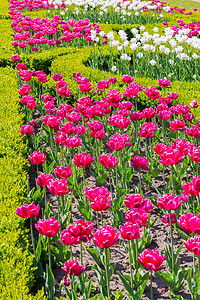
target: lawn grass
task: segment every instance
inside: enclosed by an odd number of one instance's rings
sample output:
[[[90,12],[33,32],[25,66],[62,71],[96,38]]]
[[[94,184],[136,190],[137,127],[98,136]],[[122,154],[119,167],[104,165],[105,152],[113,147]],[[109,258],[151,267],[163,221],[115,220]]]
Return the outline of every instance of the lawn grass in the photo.
[[[186,9],[191,11],[192,10],[195,8],[197,8],[199,12],[200,10],[200,2],[195,1],[181,0],[182,1],[176,0],[167,0],[166,2],[173,7],[176,6],[178,6],[180,8],[186,8]]]

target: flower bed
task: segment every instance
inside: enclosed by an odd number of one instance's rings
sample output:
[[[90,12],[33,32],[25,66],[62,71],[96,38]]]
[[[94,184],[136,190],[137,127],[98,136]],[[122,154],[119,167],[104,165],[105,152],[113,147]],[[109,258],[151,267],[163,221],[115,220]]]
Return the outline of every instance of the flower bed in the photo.
[[[4,104],[1,115],[9,107],[8,119],[2,117],[4,132],[1,152],[3,169],[2,174],[4,182],[12,162],[13,175],[6,189],[6,197],[2,195],[4,205],[2,233],[6,225],[8,232],[13,228],[13,219],[18,229],[10,241],[6,230],[3,237],[15,250],[3,245],[2,257],[9,257],[2,281],[3,299],[26,297],[40,299],[44,297],[42,290],[34,297],[29,295],[27,286],[31,284],[33,271],[30,267],[32,263],[36,268],[35,277],[37,290],[43,285],[48,299],[65,295],[70,299],[123,299],[140,299],[153,298],[152,273],[157,272],[153,279],[160,277],[170,289],[166,295],[172,299],[183,299],[184,294],[176,295],[183,288],[197,300],[199,287],[197,260],[194,255],[192,268],[178,259],[190,251],[199,258],[199,144],[198,102],[199,98],[198,64],[195,71],[196,78],[187,77],[188,82],[175,81],[171,83],[168,79],[154,79],[117,75],[102,71],[96,68],[111,69],[118,54],[105,45],[114,36],[119,40],[110,30],[125,28],[130,35],[132,28],[138,29],[145,18],[151,23],[149,31],[156,27],[152,7],[146,8],[143,4],[140,8],[142,16],[137,25],[91,24],[89,20],[62,20],[66,6],[61,2],[55,3],[39,1],[17,2],[10,2],[12,25],[15,31],[13,45],[18,53],[10,58],[14,49],[8,45],[12,37],[5,33],[5,38],[8,42],[1,59],[1,66],[16,66],[15,72],[10,68],[2,69],[1,82],[5,83],[2,95],[8,99]],[[15,196],[22,198],[24,194],[25,178],[23,153],[25,149],[19,134],[26,136],[27,153],[31,164],[36,166],[34,182],[28,192],[28,198],[35,203],[21,205],[22,201],[15,202]],[[16,215],[30,220],[32,243],[31,249],[23,236],[24,252],[16,245],[22,235],[18,219],[14,212],[17,207]],[[153,246],[158,234],[156,226],[164,233],[164,227],[155,215],[163,215],[163,223],[170,227],[170,242],[162,243],[158,250]],[[161,10],[172,26],[177,13],[184,13],[187,18],[199,17],[197,13],[192,16],[183,10],[166,8],[158,5],[157,14]],[[101,21],[113,15],[111,22],[116,22],[123,12],[129,23],[125,1],[118,11],[103,12]],[[129,265],[120,270],[113,262],[111,247],[116,253],[118,248]],[[88,15],[73,6],[67,10],[67,16]],[[21,104],[25,122],[18,133],[23,118],[17,112],[16,97]],[[116,290],[110,281],[113,277],[124,284],[125,294],[122,285]],[[32,231],[33,219],[41,217],[35,226],[39,234]],[[91,282],[96,280],[91,270],[97,274],[98,288]],[[58,283],[58,278],[64,273],[68,276]],[[59,266],[64,272],[55,276]],[[54,9],[58,9],[60,16],[54,16]],[[130,65],[126,62],[126,73],[130,71]],[[151,76],[143,73],[145,66],[140,69],[141,75]],[[16,70],[18,86],[13,77]],[[15,262],[16,267],[11,273],[10,268]],[[123,44],[121,51],[128,56]],[[127,33],[121,31],[122,41]],[[164,270],[160,271],[164,261]],[[37,14],[42,17],[36,19]]]

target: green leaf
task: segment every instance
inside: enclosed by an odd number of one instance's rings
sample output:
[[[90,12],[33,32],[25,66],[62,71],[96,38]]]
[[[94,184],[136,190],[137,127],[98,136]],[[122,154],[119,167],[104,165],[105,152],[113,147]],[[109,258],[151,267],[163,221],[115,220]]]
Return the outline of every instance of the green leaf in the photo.
[[[91,255],[99,267],[100,266],[102,269],[103,265],[101,261],[101,259],[96,250],[97,249],[87,248],[86,247],[87,252]]]
[[[132,297],[134,297],[133,289],[129,283],[125,278],[120,272],[117,272],[119,276],[122,281],[123,284],[125,288]]]
[[[172,274],[167,273],[159,271],[157,271],[157,273],[162,280],[166,283],[167,283],[167,285],[171,288],[173,288],[174,287],[173,278]]]
[[[137,290],[135,294],[135,296],[134,300],[137,300],[141,299],[142,294],[143,295],[147,282],[149,278],[149,273],[146,273],[143,277],[142,283]]]
[[[48,299],[49,300],[54,300],[55,287],[55,283],[54,276],[51,269],[47,264],[46,267],[46,279],[45,286]]]
[[[90,280],[86,286],[85,289],[84,293],[83,298],[85,300],[89,299],[91,291],[92,285],[92,279],[90,279]]]

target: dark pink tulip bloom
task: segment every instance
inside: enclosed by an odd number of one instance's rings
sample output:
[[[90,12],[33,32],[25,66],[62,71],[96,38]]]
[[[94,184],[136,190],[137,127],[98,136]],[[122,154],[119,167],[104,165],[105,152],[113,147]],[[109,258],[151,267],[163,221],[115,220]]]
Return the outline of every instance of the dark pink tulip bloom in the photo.
[[[191,182],[186,182],[182,185],[183,191],[180,192],[184,194],[184,195],[193,196],[198,196],[199,194],[199,192],[194,189],[193,181]]]
[[[173,131],[177,131],[177,130],[181,131],[185,131],[186,130],[185,126],[188,124],[184,122],[177,118],[178,119],[173,120],[175,121],[169,122],[170,124],[170,129]]]
[[[58,179],[57,179],[50,181],[47,185],[47,187],[51,193],[55,195],[62,196],[69,193],[71,190],[72,189],[68,190],[68,181],[67,183],[66,179],[62,179],[62,181]]]
[[[112,156],[111,154],[105,154],[101,156],[100,155],[98,159],[100,164],[104,166],[104,167],[111,168],[115,167],[118,163],[120,161],[118,161],[116,156]]]
[[[67,275],[79,276],[85,271],[86,267],[86,265],[79,265],[77,260],[71,260],[73,261],[69,261],[65,262],[64,267],[61,267],[62,271]]]
[[[107,211],[110,207],[111,206],[110,202],[111,198],[109,197],[99,196],[98,195],[90,205],[91,208],[95,211]]]
[[[166,223],[166,227],[170,226],[170,214],[166,214],[165,217],[166,218],[161,218],[161,220],[165,225]],[[178,223],[177,222],[177,220],[176,213],[171,213],[171,220],[172,224]]]
[[[117,90],[110,90],[107,94],[107,99],[109,103],[113,106],[117,107],[119,103],[122,99],[121,93]]]
[[[129,83],[129,84],[133,82],[134,81],[134,77],[133,79],[130,75],[122,75],[124,76],[120,79],[125,83]]]
[[[157,145],[153,148],[156,153],[156,154],[161,155],[168,149],[166,145],[163,143],[157,143],[159,144],[155,144]]]
[[[119,133],[115,133],[117,134],[111,136],[109,141],[106,142],[107,146],[112,150],[114,150],[118,151],[122,149],[127,146],[128,146],[132,145],[128,142],[131,140],[131,137],[126,134],[120,135]]]
[[[23,206],[17,208],[16,210],[16,214],[21,217],[24,218],[34,218],[38,216],[40,210],[40,206],[38,203],[37,207],[33,201],[31,204],[23,204]]]
[[[161,157],[160,162],[166,166],[175,165],[179,163],[185,156],[186,155],[184,155],[179,151],[175,149],[167,149],[166,151],[161,154],[160,159]]]
[[[130,210],[125,214],[125,218],[126,222],[130,222],[134,224],[138,224],[140,227],[145,226],[149,223],[147,222],[149,218],[148,214],[142,209],[134,208]]]
[[[119,235],[114,228],[108,225],[104,225],[106,226],[101,227],[95,232],[93,237],[92,239],[97,246],[101,248],[106,248],[106,249],[111,247],[112,246],[118,241]]]
[[[134,194],[132,195],[126,195],[125,197],[124,204],[127,208],[131,209],[134,208],[138,208],[144,210],[144,212],[148,213],[151,212],[154,206],[149,199],[142,199],[142,198],[141,194]]]
[[[36,181],[39,186],[42,187],[47,186],[48,183],[53,180],[53,175],[44,173],[40,173],[40,174],[37,179]]]
[[[162,197],[163,198],[159,197],[157,200],[157,203],[160,208],[166,210],[174,210],[178,209],[183,202],[184,201],[178,201],[180,200],[178,196],[176,197],[175,198],[173,194],[167,194]]]
[[[89,167],[92,162],[93,162],[95,158],[93,156],[92,158],[90,154],[86,154],[84,151],[83,153],[77,154],[74,155],[74,159],[73,161],[76,165],[76,166],[80,168],[85,167]]]
[[[90,200],[92,202],[94,202],[96,197],[106,197],[106,198],[110,196],[110,193],[106,187],[103,186],[101,187],[87,188],[86,186],[85,190],[85,194],[86,198]]]
[[[137,239],[141,238],[142,234],[140,232],[140,226],[136,224],[134,224],[130,222],[126,222],[124,226],[121,226],[120,224],[119,228],[121,235],[124,240],[128,240]]]
[[[150,122],[151,123],[145,122],[145,124],[144,122],[140,128],[140,132],[139,133],[140,137],[145,138],[151,138],[155,135],[155,131],[156,131],[158,126],[157,125],[156,123]]]
[[[140,112],[134,112],[130,115],[130,119],[133,121],[138,121],[143,119],[142,113]]]
[[[35,132],[34,128],[30,125],[22,125],[19,131],[22,135],[30,135],[34,132]]]
[[[95,132],[96,132],[104,128],[103,123],[97,120],[94,120],[89,123],[88,121],[88,126],[90,129],[91,130]]]
[[[146,94],[149,99],[154,100],[158,99],[161,95],[160,96],[160,92],[155,88],[157,87],[149,86],[151,87],[147,87],[146,90],[143,90],[145,94]]]
[[[132,161],[130,162],[133,167],[145,170],[150,170],[147,166],[147,165],[149,161],[150,160],[144,157],[136,156],[134,156],[133,158],[132,156]]]
[[[190,145],[192,146],[188,148],[188,155],[192,161],[197,162],[195,163],[199,163],[200,161],[200,147],[196,147],[195,145]]]
[[[66,166],[57,166],[55,170],[55,174],[60,178],[64,179],[64,178],[66,179],[72,175],[72,170],[70,166],[68,165]]]
[[[14,55],[11,57],[9,58],[11,59],[15,62],[20,60],[21,59],[20,55]]]
[[[142,266],[143,266],[150,270],[157,271],[162,269],[161,263],[162,264],[165,258],[165,255],[160,256],[158,249],[157,251],[157,248],[152,250],[150,249],[146,249],[141,253],[139,255],[138,259]]]
[[[37,151],[34,151],[30,157],[29,155],[29,160],[32,164],[37,165],[41,165],[46,161],[46,157],[45,154],[43,154]]]
[[[104,140],[105,138],[105,132],[102,128],[101,130],[94,132],[96,131],[90,131],[89,135],[93,138],[95,138],[99,140]]]
[[[93,224],[92,222],[85,222],[83,221],[85,220],[81,219],[77,221],[76,221],[74,226],[69,226],[70,228],[69,230],[71,233],[75,238],[79,238],[81,241],[86,242],[90,240],[92,238]]]
[[[158,81],[158,85],[165,88],[171,88],[171,81],[170,81],[167,79],[161,79]]]
[[[191,100],[190,106],[194,108],[197,108],[199,105],[195,99],[192,101]]]
[[[179,224],[182,229],[189,234],[191,234],[195,233],[200,234],[200,215],[195,215],[191,213],[187,213],[187,214],[180,217],[178,221]]]
[[[64,145],[68,148],[73,148],[78,147],[82,145],[82,139],[75,136],[69,136],[71,137],[67,137],[67,138]]]
[[[198,257],[200,254],[200,236],[194,236],[196,237],[189,238],[187,242],[184,241],[184,243],[187,249],[191,252],[197,255]]]
[[[45,220],[41,220],[36,223],[35,226],[37,230],[38,230],[40,234],[50,237],[54,237],[58,232],[60,228],[60,223],[53,217],[50,218]]]
[[[150,108],[145,108],[142,112],[142,117],[145,119],[153,118],[156,114],[156,113],[152,107],[148,107]]]
[[[73,236],[71,231],[71,227],[73,226],[69,226],[69,227],[61,232],[61,237],[60,235],[61,240],[57,240],[62,244],[63,244],[67,246],[72,245],[76,245],[80,243],[80,238],[78,237]]]

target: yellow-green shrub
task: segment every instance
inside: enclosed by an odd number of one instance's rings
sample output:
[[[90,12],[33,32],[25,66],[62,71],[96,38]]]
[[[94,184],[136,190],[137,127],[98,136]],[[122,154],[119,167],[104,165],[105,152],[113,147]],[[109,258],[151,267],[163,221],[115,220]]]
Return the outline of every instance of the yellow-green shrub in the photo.
[[[30,287],[33,283],[33,257],[28,250],[29,243],[28,240],[28,231],[24,229],[24,221],[15,214],[16,208],[22,205],[25,200],[24,196],[26,191],[27,176],[24,168],[26,161],[23,155],[25,148],[19,129],[23,122],[23,117],[19,110],[19,96],[17,90],[17,84],[15,78],[15,71],[11,68],[0,69],[0,154],[0,208],[1,206],[0,215],[0,300],[13,299],[44,299],[42,290],[35,297],[29,294]]]
[[[91,81],[94,86],[99,80],[105,80],[115,75],[105,71],[101,71],[97,69],[93,69],[84,65],[86,63],[90,55],[90,51],[87,49],[81,49],[75,53],[59,57],[54,60],[52,64],[51,70],[52,74],[56,73],[60,73],[66,75],[64,77],[72,91],[75,96],[78,97],[76,81],[73,78],[73,72],[80,72],[83,77],[88,77]],[[192,100],[195,99],[200,102],[200,83],[196,82],[186,82],[174,81],[172,84],[172,88],[170,91],[179,93],[179,103],[185,104],[189,105]],[[153,86],[157,86],[157,80],[153,80],[149,78],[139,78],[135,77],[135,81],[140,83],[142,86],[147,87],[151,85]],[[122,93],[125,89],[125,86],[121,80],[121,76],[117,75],[118,82],[114,88],[119,89]],[[55,82],[52,80],[45,85],[50,89],[55,88]],[[143,105],[147,105],[148,101],[145,95],[141,100]],[[198,108],[197,114],[200,118],[200,111]],[[105,49],[105,53],[107,52]]]

